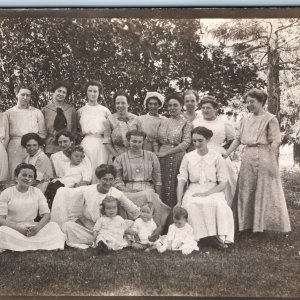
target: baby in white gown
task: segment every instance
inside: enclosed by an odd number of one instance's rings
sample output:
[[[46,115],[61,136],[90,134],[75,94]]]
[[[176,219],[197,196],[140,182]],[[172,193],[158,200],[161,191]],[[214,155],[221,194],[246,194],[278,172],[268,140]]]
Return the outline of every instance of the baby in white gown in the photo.
[[[162,253],[167,250],[176,251],[182,251],[183,254],[187,255],[191,253],[195,250],[199,250],[197,243],[194,239],[193,229],[187,222],[188,216],[188,212],[183,208],[179,207],[175,207],[173,211],[173,219],[174,223],[169,226],[168,232],[166,236],[162,236],[157,244],[157,248],[158,252]]]

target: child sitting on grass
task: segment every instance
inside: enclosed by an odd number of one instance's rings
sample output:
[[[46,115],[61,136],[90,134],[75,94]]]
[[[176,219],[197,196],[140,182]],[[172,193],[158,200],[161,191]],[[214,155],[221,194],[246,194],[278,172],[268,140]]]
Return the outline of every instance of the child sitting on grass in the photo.
[[[157,228],[157,226],[153,219],[153,207],[152,203],[146,203],[141,207],[140,214],[140,218],[136,219],[132,227],[131,231],[133,238],[132,244],[132,248],[140,250],[144,250],[147,252],[153,249],[156,249],[156,246],[154,242],[159,238],[155,235],[155,231]]]
[[[188,213],[185,208],[178,207],[173,208],[173,219],[174,223],[169,226],[168,232],[166,236],[161,237],[157,244],[157,248],[158,252],[162,253],[167,250],[176,251],[182,251],[183,254],[187,255],[191,253],[195,250],[199,250],[197,243],[194,239],[193,229],[187,222],[188,217]]]
[[[124,234],[126,229],[126,225],[125,221],[122,217],[118,215],[118,200],[111,196],[106,196],[102,202],[100,206],[100,216],[95,225],[93,230],[94,242],[93,247],[95,247],[98,254],[105,253],[103,254],[108,254],[110,250],[119,250],[129,245],[127,243],[124,239]]]

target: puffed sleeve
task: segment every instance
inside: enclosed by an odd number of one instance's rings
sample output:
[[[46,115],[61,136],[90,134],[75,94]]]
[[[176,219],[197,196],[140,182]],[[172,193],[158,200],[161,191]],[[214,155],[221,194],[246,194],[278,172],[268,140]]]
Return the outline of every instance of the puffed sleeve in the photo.
[[[179,171],[179,174],[177,176],[178,181],[181,180],[185,181],[186,182],[187,182],[189,177],[188,170],[188,162],[189,164],[188,160],[187,155],[184,155],[184,156],[181,163]]]
[[[49,158],[45,155],[46,156],[42,156],[37,159],[35,167],[36,167],[37,173],[37,180],[41,180],[51,178],[53,177],[53,170],[51,162]]]
[[[162,185],[161,176],[161,170],[159,161],[157,157],[154,153],[152,153],[153,163],[152,178],[154,185]]]
[[[275,142],[280,143],[281,141],[280,130],[279,123],[276,117],[273,117],[269,122],[267,128],[267,138],[270,143]]]
[[[0,216],[7,216],[8,214],[8,204],[11,198],[11,188],[6,188],[0,195]]]
[[[102,226],[102,222],[103,218],[100,217],[96,222],[93,228],[93,231],[100,231]]]
[[[235,130],[233,125],[229,121],[225,121],[225,129],[226,139],[227,141],[234,140],[236,136]]]
[[[114,182],[114,187],[124,186],[123,175],[123,169],[122,158],[120,154],[118,157],[116,157],[113,164],[116,169],[117,172],[115,181]]]
[[[104,136],[102,140],[103,144],[107,144],[111,143],[111,135],[112,131],[111,124],[109,118],[109,116],[104,122]]]
[[[226,164],[224,159],[220,156],[219,155],[216,159],[216,173],[217,181],[220,182],[227,182],[228,180],[228,174]]]
[[[37,115],[38,129],[39,127],[38,132],[39,136],[43,138],[46,138],[47,133],[46,128],[45,121],[43,113],[39,110],[37,110]]]
[[[43,193],[38,188],[34,188],[34,192],[36,197],[38,201],[38,205],[39,215],[44,215],[42,214],[50,213],[50,211],[48,206],[47,201]]]
[[[182,140],[180,144],[177,146],[183,151],[184,151],[190,146],[191,142],[191,137],[192,125],[188,120],[183,127],[182,136]]]

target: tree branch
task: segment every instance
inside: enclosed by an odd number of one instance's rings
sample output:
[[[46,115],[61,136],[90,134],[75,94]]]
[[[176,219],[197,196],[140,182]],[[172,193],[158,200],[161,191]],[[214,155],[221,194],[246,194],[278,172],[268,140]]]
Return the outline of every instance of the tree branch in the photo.
[[[278,45],[277,49],[278,49],[284,45],[286,45],[292,41],[295,40],[300,39],[300,36],[296,36],[298,37],[295,37],[289,40]]]
[[[254,50],[262,48],[268,46],[267,44],[262,44],[264,45],[259,45],[247,48],[247,49],[240,51],[238,52],[241,54],[252,52]]]
[[[290,27],[295,26],[293,25],[299,22],[298,18],[295,22],[286,26],[281,27],[279,28],[275,31],[276,33]],[[299,27],[300,25],[300,24],[298,25]]]

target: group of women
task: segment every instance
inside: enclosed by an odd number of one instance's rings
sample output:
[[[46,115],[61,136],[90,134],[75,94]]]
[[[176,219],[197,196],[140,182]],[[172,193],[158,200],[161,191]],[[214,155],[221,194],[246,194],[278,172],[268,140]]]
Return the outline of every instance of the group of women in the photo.
[[[234,230],[261,232],[265,230],[284,232],[290,231],[290,223],[278,168],[278,151],[280,143],[279,125],[276,117],[263,109],[268,96],[262,90],[252,89],[244,96],[249,112],[242,120],[237,133],[230,122],[218,117],[218,104],[213,96],[205,96],[200,102],[198,93],[193,90],[170,94],[164,98],[159,92],[148,92],[144,101],[144,107],[149,113],[139,116],[129,113],[130,97],[126,92],[115,92],[113,99],[116,111],[113,115],[108,108],[99,104],[98,99],[102,91],[102,84],[93,80],[87,82],[85,90],[88,103],[77,111],[66,101],[71,91],[67,82],[55,82],[52,91],[52,101],[41,110],[30,106],[31,87],[22,83],[16,88],[17,105],[0,114],[0,181],[13,180],[13,184],[0,193],[0,248],[18,251],[41,249],[63,249],[65,240],[69,246],[82,247],[92,245],[92,229],[99,215],[99,206],[107,194],[119,199],[120,209],[119,214],[125,218],[135,220],[139,215],[139,207],[148,202],[152,202],[154,209],[153,219],[158,226],[156,235],[164,233],[171,221],[172,207],[183,206],[188,211],[188,220],[194,231],[195,240],[199,241],[208,237],[218,249],[227,248],[226,243],[234,243]],[[229,156],[241,144],[245,145],[239,176]],[[159,110],[166,104],[169,117],[160,116]],[[77,142],[80,135],[80,146]]]

